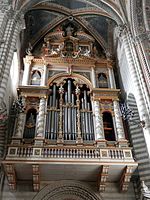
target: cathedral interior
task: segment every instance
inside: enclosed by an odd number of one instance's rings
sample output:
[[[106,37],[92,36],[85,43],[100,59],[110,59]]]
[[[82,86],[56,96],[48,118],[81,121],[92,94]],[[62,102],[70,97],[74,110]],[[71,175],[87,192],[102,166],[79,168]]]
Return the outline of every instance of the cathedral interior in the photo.
[[[150,0],[0,0],[0,199],[5,200],[115,200],[145,200],[150,199],[150,75]]]

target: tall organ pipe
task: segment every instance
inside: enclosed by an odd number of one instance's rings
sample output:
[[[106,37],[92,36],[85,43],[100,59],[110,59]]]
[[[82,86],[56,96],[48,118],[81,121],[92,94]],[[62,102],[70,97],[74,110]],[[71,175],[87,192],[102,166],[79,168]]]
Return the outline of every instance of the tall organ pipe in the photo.
[[[81,102],[81,107],[83,112],[81,112],[81,118],[82,124],[81,129],[84,136],[86,131],[85,122],[85,117],[84,108],[85,110],[84,104],[84,100],[82,97]]]
[[[68,80],[68,101],[69,105],[68,110],[68,131],[69,135],[70,136],[71,131],[71,105],[70,107],[71,99],[71,80]],[[70,139],[70,137],[69,136],[69,139]]]
[[[65,92],[65,106],[64,110],[65,110],[64,114],[65,114],[64,118],[65,126],[65,140],[67,138],[66,135],[67,137],[68,127],[68,114],[67,103],[68,99],[67,101],[68,97],[67,92]]]
[[[68,103],[71,103],[71,80],[68,80]]]
[[[84,90],[84,101],[85,115],[85,130],[87,140],[88,138],[87,139],[89,131],[88,124],[88,119],[87,106],[88,108],[87,101],[87,92],[88,91]]]
[[[51,126],[51,137],[53,138],[54,137],[55,125],[55,112],[56,111],[52,110]],[[56,86],[54,83],[53,88],[52,100],[52,104],[53,110],[56,106]]]
[[[75,140],[76,139],[75,136],[75,113],[74,100],[74,94],[72,94],[72,102],[71,100],[72,104],[71,113],[71,118],[72,132],[72,139]]]
[[[51,122],[51,112],[52,111],[48,110],[46,121],[46,137],[47,139],[51,139],[50,136],[50,132],[51,128],[50,130]],[[52,105],[52,97],[50,94],[48,103],[48,107],[49,109]]]

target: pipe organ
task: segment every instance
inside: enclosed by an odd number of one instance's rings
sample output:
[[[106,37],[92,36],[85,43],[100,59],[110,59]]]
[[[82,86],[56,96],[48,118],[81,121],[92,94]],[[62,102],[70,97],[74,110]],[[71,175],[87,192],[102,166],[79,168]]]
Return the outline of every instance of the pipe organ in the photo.
[[[124,134],[122,120],[120,115],[118,98],[120,90],[116,89],[112,65],[114,61],[107,59],[101,45],[96,42],[93,37],[88,34],[85,30],[78,29],[75,24],[69,24],[73,22],[69,22],[69,23],[47,34],[44,39],[41,45],[41,50],[38,57],[28,54],[24,60],[25,64],[25,68],[23,85],[19,87],[21,95],[23,95],[29,100],[30,104],[28,103],[25,115],[27,114],[27,110],[34,109],[37,116],[37,120],[33,127],[31,124],[31,120],[26,120],[25,129],[25,133],[28,131],[23,137],[27,139],[27,135],[31,138],[41,139],[43,143],[48,144],[60,144],[72,142],[78,144],[89,143],[89,145],[96,144],[99,146],[106,146],[111,141],[115,142],[119,139],[120,144],[126,145],[125,135]],[[32,84],[33,74],[42,83],[39,85],[34,85]],[[23,118],[21,121],[21,113],[18,117],[18,126],[23,123]],[[30,102],[32,97],[38,99],[36,103]],[[16,130],[21,130],[18,136],[22,136],[22,127]],[[32,75],[32,76],[29,76],[29,69]],[[89,73],[88,77],[83,74]],[[109,128],[110,121],[112,126]],[[29,133],[33,129],[32,134]]]
[[[46,129],[45,133],[46,139],[55,140],[56,140],[59,134],[62,134],[63,139],[66,140],[76,140],[79,135],[81,134],[82,139],[87,141],[94,140],[94,135],[93,116],[92,112],[90,94],[89,90],[85,85],[81,85],[77,83],[74,79],[68,78],[70,79],[65,79],[62,83],[58,85],[54,82],[50,88],[50,93],[48,98],[47,109],[46,125]]]

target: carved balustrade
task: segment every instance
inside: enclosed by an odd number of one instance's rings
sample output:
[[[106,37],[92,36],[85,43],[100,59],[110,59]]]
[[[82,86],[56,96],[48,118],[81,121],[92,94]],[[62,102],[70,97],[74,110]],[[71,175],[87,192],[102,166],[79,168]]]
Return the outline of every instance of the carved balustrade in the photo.
[[[42,147],[24,146],[9,146],[7,155],[6,160],[9,159],[22,159],[26,158],[26,159],[30,158],[37,159],[41,158],[42,159],[69,159],[88,159],[92,162],[93,158],[95,160],[101,161],[105,160],[108,161],[127,160],[134,161],[132,156],[131,149],[132,148],[100,148],[92,147],[94,148],[76,147],[58,147],[60,146],[52,147]]]

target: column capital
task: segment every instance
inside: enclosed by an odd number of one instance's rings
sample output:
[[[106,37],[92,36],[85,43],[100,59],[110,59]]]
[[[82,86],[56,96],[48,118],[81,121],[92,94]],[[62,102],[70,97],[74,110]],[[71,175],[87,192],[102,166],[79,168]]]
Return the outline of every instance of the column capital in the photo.
[[[31,65],[32,63],[33,58],[34,60],[34,56],[30,55],[26,55],[26,57],[22,60],[24,60],[24,64],[28,64]]]

